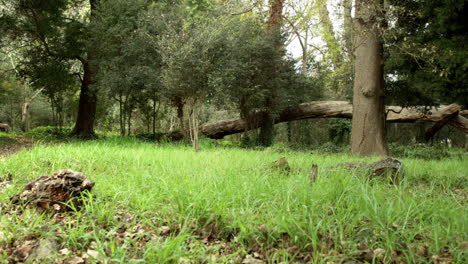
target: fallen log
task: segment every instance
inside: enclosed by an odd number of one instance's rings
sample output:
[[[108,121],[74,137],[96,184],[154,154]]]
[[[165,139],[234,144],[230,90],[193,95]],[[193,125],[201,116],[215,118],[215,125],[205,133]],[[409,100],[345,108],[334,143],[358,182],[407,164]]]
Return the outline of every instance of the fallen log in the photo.
[[[433,138],[436,133],[442,129],[445,125],[458,116],[459,116],[459,111],[444,111],[441,115],[441,120],[435,123],[432,127],[427,130],[425,134],[425,138],[426,142],[428,142]]]
[[[292,107],[281,112],[275,120],[275,124],[283,122],[315,118],[343,118],[352,119],[352,104],[345,101],[314,101],[301,104],[296,107]],[[447,118],[447,116],[455,115],[461,111],[461,106],[452,103],[451,105],[431,108],[423,112],[417,108],[404,108],[397,106],[387,106],[387,122],[403,122],[428,121],[439,122]],[[249,130],[259,128],[258,124],[249,124],[244,120],[240,118],[233,118],[199,126],[199,132],[207,137],[215,139],[220,139],[228,135],[239,133]],[[173,131],[163,135],[163,138],[170,140],[181,140],[188,132],[186,131]],[[468,131],[468,124],[462,120],[460,115],[451,120],[458,120],[455,126],[465,131]]]
[[[468,119],[462,116],[463,115],[459,115],[457,116],[448,123],[454,127],[461,129],[464,133],[468,133]]]

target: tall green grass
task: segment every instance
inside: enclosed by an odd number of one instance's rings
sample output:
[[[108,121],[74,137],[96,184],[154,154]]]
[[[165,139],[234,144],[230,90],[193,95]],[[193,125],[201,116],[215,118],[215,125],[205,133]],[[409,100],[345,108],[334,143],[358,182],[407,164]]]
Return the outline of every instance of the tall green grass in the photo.
[[[354,175],[348,171],[321,172],[314,185],[310,187],[308,171],[312,163],[318,164],[319,168],[344,162],[363,160],[346,154],[328,155],[288,151],[276,152],[272,149],[254,150],[206,146],[196,154],[189,146],[146,143],[131,139],[111,138],[104,140],[74,142],[62,145],[36,146],[30,151],[22,151],[0,162],[0,176],[13,173],[13,186],[0,194],[0,202],[7,202],[9,196],[19,191],[25,183],[42,175],[50,175],[57,170],[66,168],[79,171],[96,182],[92,198],[87,201],[85,209],[71,214],[73,225],[53,224],[47,216],[28,213],[28,217],[16,218],[5,217],[5,212],[0,213],[0,230],[4,230],[8,243],[30,234],[36,237],[59,236],[61,247],[81,251],[93,246],[107,261],[118,263],[177,263],[184,259],[192,263],[239,263],[246,254],[253,251],[262,253],[267,262],[300,262],[298,255],[310,254],[310,263],[324,263],[328,261],[362,260],[361,252],[380,248],[386,250],[382,257],[374,258],[374,262],[390,263],[397,257],[408,263],[424,263],[448,248],[455,263],[463,263],[467,258],[460,246],[467,240],[467,191],[468,159],[462,157],[434,161],[411,159],[404,159],[406,179],[398,185],[391,185],[384,181]],[[138,225],[144,231],[139,235],[150,237],[162,226],[169,226],[172,233],[165,239],[151,239],[142,244],[138,237],[127,238],[123,244],[111,235],[124,224],[114,216],[127,211],[137,215],[130,224]],[[205,236],[209,226],[217,239],[229,244],[228,254],[220,254],[215,245],[205,246],[199,238]],[[286,157],[292,167],[297,168],[288,174],[270,169],[268,164],[282,156]],[[418,254],[418,247],[427,247],[428,254]],[[296,245],[298,250],[287,250]]]

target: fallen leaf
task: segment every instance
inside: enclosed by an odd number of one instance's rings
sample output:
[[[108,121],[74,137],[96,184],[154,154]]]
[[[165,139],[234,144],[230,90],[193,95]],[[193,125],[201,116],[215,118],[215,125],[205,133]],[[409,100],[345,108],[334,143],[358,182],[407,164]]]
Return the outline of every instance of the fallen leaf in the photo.
[[[74,257],[70,260],[67,262],[70,264],[78,264],[85,263],[84,259],[80,257],[76,256]]]
[[[253,257],[252,255],[247,255],[242,262],[242,264],[264,264],[264,261],[261,260]]]
[[[170,230],[171,231],[170,227],[166,226],[162,226],[157,230],[159,231],[159,235],[165,235],[169,234]]]
[[[58,251],[58,253],[62,255],[67,255],[71,253],[71,251],[69,249],[65,248]]]
[[[95,250],[88,249],[86,253],[90,256],[96,259],[99,257],[99,252]]]
[[[373,251],[374,256],[378,258],[383,257],[383,255],[384,255],[386,251],[385,250],[381,248],[378,248]]]

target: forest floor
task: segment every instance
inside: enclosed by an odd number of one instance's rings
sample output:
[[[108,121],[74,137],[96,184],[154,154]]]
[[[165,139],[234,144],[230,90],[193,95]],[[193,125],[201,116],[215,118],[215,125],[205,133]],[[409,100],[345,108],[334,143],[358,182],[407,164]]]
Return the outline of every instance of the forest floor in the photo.
[[[92,141],[77,141],[65,144],[35,145],[31,150],[23,149],[0,160],[0,263],[247,263],[467,263],[468,237],[467,219],[468,191],[468,159],[466,155],[436,160],[403,158],[407,177],[397,185],[380,179],[373,179],[348,171],[321,172],[321,168],[351,161],[375,161],[379,158],[359,158],[344,154],[322,154],[273,148],[258,150],[222,147],[203,143],[201,152],[195,153],[189,146],[141,142],[135,139],[110,138]],[[61,169],[69,169],[81,172],[96,183],[91,195],[86,196],[84,207],[68,213],[57,214],[41,213],[31,210],[17,210],[9,206],[9,197],[20,191],[26,183],[43,175],[50,175]],[[273,168],[270,163],[285,156],[293,169],[289,172]],[[319,165],[319,176],[311,187],[309,171],[312,162]]]
[[[22,137],[14,137],[0,136],[0,158],[5,157],[14,153],[24,148],[29,149],[32,147],[32,141],[30,138]]]

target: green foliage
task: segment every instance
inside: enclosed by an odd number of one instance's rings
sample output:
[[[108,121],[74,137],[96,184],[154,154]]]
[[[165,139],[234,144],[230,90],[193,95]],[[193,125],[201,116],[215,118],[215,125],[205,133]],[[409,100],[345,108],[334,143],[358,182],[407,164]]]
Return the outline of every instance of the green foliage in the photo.
[[[342,144],[348,141],[349,140],[349,136],[351,132],[351,121],[346,119],[333,119],[335,120],[331,121],[328,128],[329,138],[334,144]]]
[[[26,133],[26,136],[31,137],[35,139],[49,141],[47,140],[61,139],[65,139],[70,138],[71,130],[72,132],[72,127],[63,127],[47,126],[43,126],[41,127],[37,127],[31,130],[30,132]]]
[[[314,150],[315,152],[328,154],[337,153],[344,153],[348,151],[350,146],[338,145],[332,142],[326,142]]]
[[[392,144],[389,146],[391,154],[398,157],[421,159],[428,160],[438,160],[452,158],[455,156],[451,153],[446,146],[438,145],[417,144],[411,145],[404,145]]]
[[[465,21],[468,5],[465,0],[443,0],[406,1],[392,0],[388,19],[395,25],[389,28],[385,35],[386,42],[385,46],[386,52],[385,71],[388,75],[387,80],[389,102],[394,102],[404,105],[425,105],[449,103],[457,102],[468,106],[468,52],[466,48],[468,27]]]
[[[15,140],[10,138],[11,137],[1,136],[5,133],[1,132],[0,133],[0,148],[2,148],[9,145],[14,143],[16,142]],[[6,133],[5,135],[7,135]],[[10,136],[9,134],[8,136]]]

